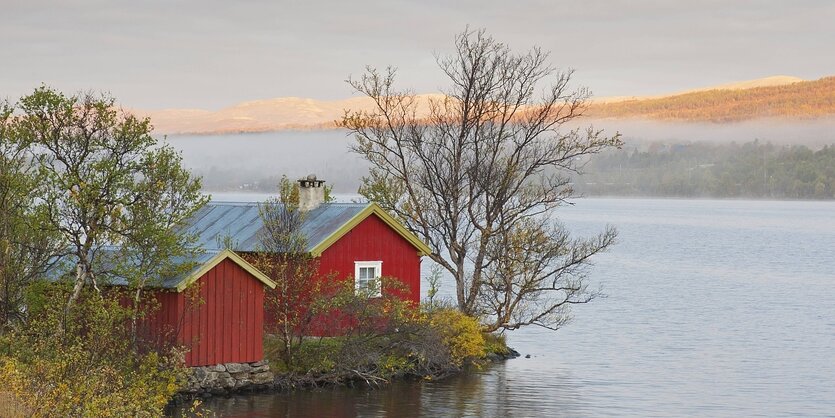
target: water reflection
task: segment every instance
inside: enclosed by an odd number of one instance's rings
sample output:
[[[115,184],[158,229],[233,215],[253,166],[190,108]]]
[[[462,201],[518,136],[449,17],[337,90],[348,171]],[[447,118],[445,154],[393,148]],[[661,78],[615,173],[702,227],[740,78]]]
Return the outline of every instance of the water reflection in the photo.
[[[401,381],[382,388],[334,388],[274,394],[262,394],[209,399],[205,403],[214,413],[224,417],[335,417],[339,418],[368,417],[485,417],[528,416],[532,413],[531,405],[547,405],[546,411],[558,411],[562,414],[572,415],[573,407],[578,402],[578,394],[565,379],[564,375],[547,373],[537,377],[536,369],[547,370],[534,359],[518,359],[512,361],[527,364],[531,369],[528,377],[516,382],[508,376],[521,370],[507,372],[508,363],[495,364],[480,370],[472,370],[457,376],[439,381]],[[530,387],[531,381],[539,383],[538,387]]]

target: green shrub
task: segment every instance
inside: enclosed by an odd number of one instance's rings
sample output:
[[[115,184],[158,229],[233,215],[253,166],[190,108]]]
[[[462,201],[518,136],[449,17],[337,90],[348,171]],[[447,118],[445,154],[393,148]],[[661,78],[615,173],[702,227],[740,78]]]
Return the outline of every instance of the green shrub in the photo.
[[[354,289],[352,283],[325,300],[318,300],[317,310],[336,314],[320,316],[318,325],[327,330],[339,330],[339,336],[294,338],[295,343],[287,349],[281,336],[267,336],[265,340],[265,352],[275,371],[282,373],[289,386],[331,384],[350,384],[355,381],[364,381],[370,384],[379,384],[397,376],[410,375],[431,378],[443,377],[458,370],[467,362],[477,362],[485,357],[487,345],[478,320],[462,313],[446,301],[442,300],[424,306],[423,312],[411,303],[400,298],[391,287],[397,285],[396,280],[386,280],[390,291],[383,291],[383,298],[372,298]],[[492,350],[504,349],[503,336],[500,344],[491,336],[490,343],[496,343]]]
[[[301,373],[325,373],[331,371],[336,367],[339,355],[344,343],[343,338],[337,337],[332,337],[328,338],[319,338],[309,339],[294,348],[293,357],[293,362],[288,367],[290,371]]]
[[[483,333],[485,344],[485,354],[496,354],[504,356],[509,354],[510,350],[506,343],[506,337],[504,334],[488,333]]]

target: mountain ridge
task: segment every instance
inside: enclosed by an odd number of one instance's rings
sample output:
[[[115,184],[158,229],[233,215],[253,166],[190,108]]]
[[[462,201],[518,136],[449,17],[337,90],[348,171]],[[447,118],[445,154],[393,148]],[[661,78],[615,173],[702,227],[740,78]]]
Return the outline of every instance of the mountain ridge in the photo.
[[[786,84],[766,85],[748,88],[734,89],[712,88],[664,97],[593,104],[587,115],[592,118],[617,119],[638,119],[662,121],[691,122],[730,123],[759,119],[808,120],[835,116],[835,76],[811,81],[799,81]]]
[[[790,76],[780,75],[695,89],[665,95],[604,97],[591,100],[587,116],[594,119],[642,119],[668,121],[729,123],[762,118],[810,119],[835,115],[835,76],[809,81]],[[199,109],[132,110],[138,115],[150,117],[158,133],[175,135],[180,134],[214,134],[292,130],[334,129],[334,121],[340,119],[345,109],[360,110],[372,110],[374,105],[369,98],[355,97],[339,100],[320,100],[298,97],[279,97],[266,99],[246,101],[215,111]],[[418,113],[427,112],[429,100],[442,98],[441,93],[418,94]]]

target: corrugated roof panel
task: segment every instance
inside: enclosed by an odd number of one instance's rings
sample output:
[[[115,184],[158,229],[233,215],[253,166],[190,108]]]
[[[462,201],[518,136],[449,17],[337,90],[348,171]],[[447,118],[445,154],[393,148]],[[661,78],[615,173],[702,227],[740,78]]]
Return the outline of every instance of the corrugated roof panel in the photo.
[[[264,228],[258,209],[258,203],[248,202],[210,202],[195,214],[188,223],[184,230],[198,236],[196,245],[205,250],[221,250],[224,238],[229,237],[235,251],[251,252],[256,251],[260,243],[259,232]],[[308,213],[302,226],[302,232],[308,241],[308,250],[313,248],[333,233],[368,206],[368,204],[346,203],[331,203],[321,205]]]
[[[233,205],[225,204],[208,204],[195,215],[186,230],[198,236],[198,246],[205,249],[221,249],[223,239],[228,236],[234,243],[241,243],[261,227],[257,206],[250,204]]]
[[[195,262],[195,266],[192,270],[176,277],[166,278],[151,286],[174,289],[184,278],[188,277],[214,258],[223,249],[223,239],[228,236],[233,244],[233,251],[252,252],[257,250],[260,244],[259,234],[263,227],[257,203],[249,202],[210,202],[195,213],[181,231],[197,235],[196,247],[200,250],[194,259],[175,259],[175,263]],[[308,252],[325,240],[370,205],[366,203],[330,203],[321,205],[308,213],[302,226],[302,233],[307,237]],[[56,270],[50,272],[50,280],[57,280],[60,275],[67,272]],[[125,285],[124,279],[113,279],[113,285]]]
[[[180,282],[198,270],[204,265],[214,258],[220,251],[200,251],[193,257],[176,257],[172,259],[173,264],[193,263],[193,268],[181,274],[149,282],[148,286],[154,288],[175,289]],[[57,281],[66,275],[72,276],[74,271],[74,266],[64,263],[57,263],[54,267],[48,271],[45,277],[48,281]],[[108,270],[108,264],[113,265],[113,251],[105,248],[98,251],[98,261]],[[119,286],[125,286],[127,282],[124,277],[118,277],[111,275],[98,278],[103,281],[98,283]]]
[[[332,204],[321,206],[315,210],[310,212],[301,229],[307,238],[308,249],[309,251],[336,231],[365,208],[368,204]]]

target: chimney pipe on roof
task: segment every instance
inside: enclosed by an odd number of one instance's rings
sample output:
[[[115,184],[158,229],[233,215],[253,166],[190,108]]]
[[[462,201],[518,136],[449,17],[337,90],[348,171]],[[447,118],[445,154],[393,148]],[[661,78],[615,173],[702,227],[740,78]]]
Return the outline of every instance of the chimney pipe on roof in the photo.
[[[304,212],[315,209],[324,202],[325,194],[324,185],[325,181],[318,179],[315,174],[310,174],[305,178],[299,179],[299,210]]]

